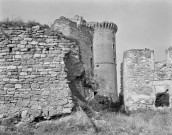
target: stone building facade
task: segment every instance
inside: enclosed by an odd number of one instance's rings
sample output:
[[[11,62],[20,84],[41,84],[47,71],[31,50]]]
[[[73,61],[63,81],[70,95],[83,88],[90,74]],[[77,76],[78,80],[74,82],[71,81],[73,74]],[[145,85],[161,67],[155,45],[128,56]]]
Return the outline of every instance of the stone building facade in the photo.
[[[155,62],[154,57],[154,52],[153,50],[145,49],[135,49],[129,50],[124,52],[122,68],[122,88],[123,88],[122,92],[124,96],[125,107],[129,109],[130,110],[135,110],[139,108],[148,108],[157,109],[166,107],[170,108],[172,103],[171,99],[172,93],[172,74],[171,61],[172,57],[171,52],[172,52],[172,48],[171,47],[166,50],[166,60],[164,61],[159,62]]]

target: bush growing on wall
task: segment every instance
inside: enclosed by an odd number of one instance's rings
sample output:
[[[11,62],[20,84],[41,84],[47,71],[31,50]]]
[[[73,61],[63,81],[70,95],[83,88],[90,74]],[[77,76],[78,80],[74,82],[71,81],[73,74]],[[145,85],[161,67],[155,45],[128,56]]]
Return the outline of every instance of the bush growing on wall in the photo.
[[[30,28],[34,26],[38,25],[42,28],[48,28],[50,27],[46,24],[43,25],[38,22],[34,20],[30,21],[32,20],[30,20],[26,22],[25,23],[22,19],[18,18],[12,19],[7,18],[1,21],[0,22],[0,26],[7,27],[26,27]]]

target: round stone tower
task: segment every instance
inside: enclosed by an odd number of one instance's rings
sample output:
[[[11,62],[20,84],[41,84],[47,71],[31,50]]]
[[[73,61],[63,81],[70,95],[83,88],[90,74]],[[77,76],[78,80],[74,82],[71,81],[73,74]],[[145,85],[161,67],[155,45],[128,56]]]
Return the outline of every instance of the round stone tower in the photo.
[[[110,93],[110,95],[113,101],[115,102],[118,100],[117,81],[116,61],[116,50],[115,35],[117,31],[117,25],[113,23],[105,22],[101,22],[103,23],[94,23],[93,27],[94,29],[93,47],[94,71],[94,75],[103,79],[106,83],[107,86],[108,84],[108,93]],[[107,91],[106,87],[105,89],[101,89],[102,93],[106,93]],[[103,92],[104,91],[106,92]]]

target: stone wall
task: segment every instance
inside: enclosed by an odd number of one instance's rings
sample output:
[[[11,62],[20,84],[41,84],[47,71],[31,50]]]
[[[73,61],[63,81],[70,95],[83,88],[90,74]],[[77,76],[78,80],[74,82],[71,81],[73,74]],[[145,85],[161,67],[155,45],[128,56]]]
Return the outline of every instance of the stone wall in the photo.
[[[148,49],[134,49],[132,50],[127,51],[124,53],[123,64],[123,87],[125,106],[126,106],[130,109],[129,110],[151,106],[153,103],[152,99],[153,89],[152,85],[153,81],[154,61],[153,51],[152,51]]]
[[[71,96],[71,92],[68,85],[67,75],[65,69],[64,56],[70,51],[77,52],[79,57],[79,49],[76,43],[66,39],[45,29],[40,29],[39,25],[32,28],[17,27],[13,28],[12,27],[6,28],[1,29],[0,38],[0,112],[1,116],[6,116],[13,115],[16,113],[21,113],[23,118],[27,120],[30,119],[34,119],[35,117],[42,116],[45,118],[49,118],[52,116],[65,113],[70,113],[73,106],[73,102]]]
[[[72,21],[67,18],[63,17],[59,17],[61,18],[55,20],[53,25],[52,26],[54,29],[55,30],[61,31],[67,38],[72,39],[76,41],[78,41],[79,47],[80,45],[81,59],[82,61],[86,70],[90,70],[94,67],[92,66],[93,60],[93,54],[92,50],[93,42],[92,44],[93,36],[93,29],[86,27],[86,25],[77,25],[77,22]]]
[[[171,68],[172,62],[172,47],[169,47],[166,51],[166,60],[162,61],[155,62],[154,59],[153,51],[148,49],[138,49],[126,51],[124,54],[122,72],[123,70],[122,79],[122,91],[124,96],[125,106],[130,110],[134,110],[138,108],[150,108],[157,109],[165,107],[167,107],[171,108],[172,100],[172,66]],[[161,93],[165,93],[169,95],[169,99],[165,99],[168,103],[169,101],[169,106],[165,106],[163,105],[157,107],[155,104],[156,104],[157,100],[157,95]],[[168,88],[168,92],[166,92],[167,90]]]

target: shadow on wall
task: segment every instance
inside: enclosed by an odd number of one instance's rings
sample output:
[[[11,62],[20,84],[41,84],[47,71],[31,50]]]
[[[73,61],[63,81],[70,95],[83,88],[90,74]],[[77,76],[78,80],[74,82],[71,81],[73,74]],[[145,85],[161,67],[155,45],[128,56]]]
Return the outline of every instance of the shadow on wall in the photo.
[[[167,106],[168,108],[170,104],[169,101],[169,93],[166,92],[168,92],[168,88],[165,92],[159,93],[156,94],[155,107],[162,107]]]
[[[78,53],[70,51],[70,52],[65,55],[65,60],[64,58],[67,75],[67,78],[69,82],[69,87],[72,93],[73,100],[75,105],[73,109],[74,110],[76,110],[78,106],[82,107],[83,108],[87,108],[87,109],[91,114],[92,118],[94,116],[96,116],[96,112],[93,110],[91,106],[89,106],[88,102],[85,97],[84,94],[84,90],[85,74],[85,70],[83,66],[82,62],[80,62],[80,59]]]
[[[69,86],[71,90],[73,96],[73,100],[75,104],[74,111],[79,106],[83,108],[86,112],[91,112],[94,116],[96,110],[97,111],[101,111],[106,110],[116,112],[123,112],[125,111],[121,109],[123,105],[123,97],[121,94],[119,97],[119,101],[115,103],[108,97],[103,96],[98,94],[98,87],[105,84],[103,83],[105,82],[98,82],[103,84],[98,84],[91,74],[87,75],[82,63],[79,58],[78,54],[74,52],[71,51],[65,55],[65,65],[67,74],[67,78],[69,82]],[[94,98],[88,101],[85,96],[84,94],[85,88],[83,87],[89,87],[92,91],[94,94]],[[100,85],[99,86],[95,86],[98,85]]]

